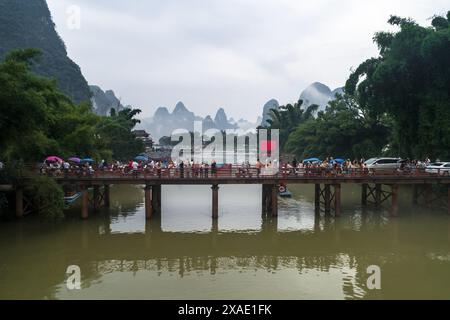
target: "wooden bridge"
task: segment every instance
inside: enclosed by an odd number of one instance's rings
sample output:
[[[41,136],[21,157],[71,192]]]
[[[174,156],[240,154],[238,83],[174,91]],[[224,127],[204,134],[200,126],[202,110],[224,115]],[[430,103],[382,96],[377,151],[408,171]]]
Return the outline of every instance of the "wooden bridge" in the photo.
[[[438,199],[442,199],[442,189],[446,190],[444,197],[450,214],[450,177],[439,174],[429,174],[423,171],[417,170],[413,172],[387,171],[378,172],[354,171],[347,173],[308,169],[298,171],[282,170],[276,174],[267,175],[255,168],[245,168],[231,167],[211,172],[201,172],[190,169],[181,170],[177,169],[158,169],[146,170],[129,173],[106,171],[100,171],[90,174],[79,172],[61,172],[52,175],[57,182],[62,185],[67,192],[74,191],[82,192],[81,201],[81,218],[88,219],[90,206],[97,211],[101,206],[110,207],[110,186],[120,184],[143,185],[145,192],[145,211],[147,219],[151,219],[154,213],[161,213],[161,194],[163,185],[211,185],[212,218],[217,220],[219,209],[219,185],[234,184],[250,184],[262,186],[262,209],[266,214],[276,217],[278,213],[278,194],[280,185],[303,184],[313,184],[315,188],[315,209],[317,214],[324,212],[326,216],[332,214],[336,217],[341,216],[341,185],[346,184],[356,184],[361,186],[361,205],[372,205],[379,207],[386,203],[390,203],[390,213],[393,217],[398,216],[398,198],[400,185],[409,185],[413,187],[413,197],[412,201],[416,204],[421,203],[429,206]],[[16,215],[21,218],[24,214],[24,203],[22,186],[26,184],[27,178],[23,178],[20,184],[15,186],[16,198]],[[94,189],[90,199],[88,189]],[[440,193],[435,190],[440,189]]]

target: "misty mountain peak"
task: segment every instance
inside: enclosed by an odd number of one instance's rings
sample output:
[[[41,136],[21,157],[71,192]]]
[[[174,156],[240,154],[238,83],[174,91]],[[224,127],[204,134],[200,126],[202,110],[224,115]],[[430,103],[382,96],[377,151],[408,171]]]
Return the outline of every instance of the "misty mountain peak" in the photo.
[[[176,105],[173,111],[173,114],[176,114],[189,113],[189,111],[186,107],[183,102],[179,101]]]
[[[154,115],[155,118],[159,119],[163,118],[167,118],[170,114],[167,108],[165,107],[159,107],[156,111]]]
[[[269,119],[269,115],[271,111],[271,109],[279,109],[279,102],[275,99],[271,99],[264,105],[263,110],[263,116],[261,124],[262,126],[266,126],[268,125],[267,120]]]

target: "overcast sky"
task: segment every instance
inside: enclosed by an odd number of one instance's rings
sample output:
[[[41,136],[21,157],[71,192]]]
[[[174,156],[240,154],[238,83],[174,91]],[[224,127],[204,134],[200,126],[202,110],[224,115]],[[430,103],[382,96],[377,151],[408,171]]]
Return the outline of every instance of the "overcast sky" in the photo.
[[[371,39],[375,31],[390,30],[386,22],[391,14],[414,18],[418,23],[430,25],[429,18],[436,14],[445,14],[450,8],[448,0],[338,0],[334,1],[316,0],[177,0],[47,0],[59,33],[65,41],[69,55],[81,68],[84,75],[90,84],[96,84],[105,89],[113,89],[123,102],[142,108],[144,117],[151,116],[157,107],[164,106],[172,110],[177,101],[183,101],[188,108],[200,115],[214,114],[218,107],[224,107],[228,115],[238,119],[243,117],[253,121],[261,114],[263,103],[275,97],[282,103],[295,102],[306,85],[316,81],[323,82],[333,89],[344,84],[351,68],[378,53]],[[68,28],[68,7],[77,5],[81,9],[80,29]]]

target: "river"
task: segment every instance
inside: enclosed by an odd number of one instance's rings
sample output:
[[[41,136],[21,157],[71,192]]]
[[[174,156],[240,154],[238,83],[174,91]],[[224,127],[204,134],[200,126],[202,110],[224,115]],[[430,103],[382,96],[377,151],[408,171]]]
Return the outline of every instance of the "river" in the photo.
[[[221,186],[219,192],[220,215],[217,223],[211,220],[211,189],[206,186],[162,186],[162,214],[149,222],[145,221],[143,189],[137,186],[112,186],[111,191],[111,208],[102,210],[83,221],[79,218],[80,208],[76,205],[67,211],[65,219],[58,221],[46,221],[37,216],[0,224],[0,299],[450,299],[450,218],[445,211],[412,206],[411,191],[406,187],[400,188],[399,218],[389,218],[388,209],[362,208],[360,204],[360,187],[344,185],[342,189],[342,218],[322,217],[316,218],[314,212],[314,186],[289,186],[293,199],[280,199],[278,219],[264,218],[261,213],[261,186]],[[66,269],[71,265],[79,266],[81,273],[81,290],[68,290]],[[379,266],[381,289],[368,289],[368,266]]]

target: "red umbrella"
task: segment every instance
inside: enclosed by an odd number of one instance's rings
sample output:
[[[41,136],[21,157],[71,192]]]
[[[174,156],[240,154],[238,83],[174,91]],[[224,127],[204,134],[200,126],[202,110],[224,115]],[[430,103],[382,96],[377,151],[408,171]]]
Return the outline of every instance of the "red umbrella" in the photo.
[[[62,162],[64,161],[60,158],[56,156],[49,156],[44,160],[47,162]]]

